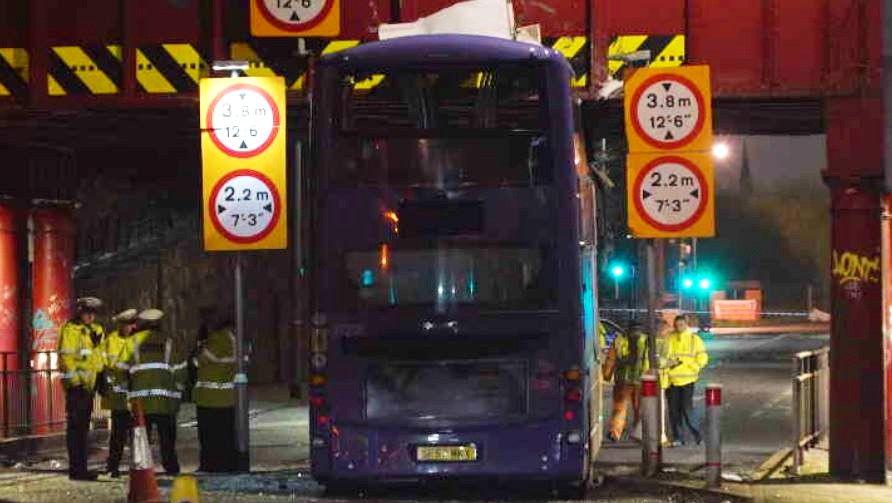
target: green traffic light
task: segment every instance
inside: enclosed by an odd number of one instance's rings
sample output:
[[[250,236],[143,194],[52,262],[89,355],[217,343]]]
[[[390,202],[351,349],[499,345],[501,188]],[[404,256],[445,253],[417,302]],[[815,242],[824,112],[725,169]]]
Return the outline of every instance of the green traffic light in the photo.
[[[708,278],[701,278],[698,283],[699,288],[702,290],[707,290],[711,289],[712,285],[712,280]]]
[[[616,264],[611,267],[610,272],[612,276],[616,279],[620,279],[624,276],[626,271],[624,266],[620,264]]]
[[[692,288],[694,284],[694,281],[690,278],[685,278],[682,280],[682,284],[683,288],[688,289]]]

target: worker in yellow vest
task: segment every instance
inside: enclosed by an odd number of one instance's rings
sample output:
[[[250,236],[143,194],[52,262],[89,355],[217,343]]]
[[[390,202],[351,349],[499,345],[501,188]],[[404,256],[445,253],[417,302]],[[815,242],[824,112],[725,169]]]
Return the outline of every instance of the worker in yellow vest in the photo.
[[[626,426],[626,422],[629,406],[633,411],[633,426],[637,424],[640,418],[640,380],[643,373],[648,370],[648,353],[647,336],[641,324],[632,322],[627,333],[618,333],[611,347],[611,351],[614,356],[615,361],[613,397],[613,407],[608,429],[608,439],[615,442],[621,439]]]
[[[102,407],[111,411],[112,424],[109,442],[109,452],[106,465],[107,472],[113,478],[120,477],[119,468],[124,446],[127,440],[131,425],[131,416],[127,401],[130,361],[132,354],[132,341],[130,337],[135,326],[138,313],[136,309],[127,309],[112,317],[112,321],[118,328],[107,335],[100,345],[100,353],[103,359],[106,383],[102,399]]]
[[[186,363],[176,343],[161,330],[161,323],[164,313],[157,309],[148,309],[139,313],[137,321],[138,332],[134,334],[133,353],[130,366],[130,385],[128,397],[131,402],[137,401],[142,405],[148,431],[155,425],[160,439],[162,463],[168,475],[177,475],[180,470],[176,449],[176,416],[178,412],[186,375]]]
[[[76,307],[76,316],[61,327],[57,350],[59,355],[60,369],[66,397],[66,438],[69,463],[69,478],[73,480],[96,480],[96,474],[88,471],[87,464],[89,429],[97,377],[102,368],[102,360],[97,348],[104,335],[103,327],[96,322],[96,312],[102,305],[102,301],[94,297],[77,298]]]
[[[193,392],[197,412],[200,449],[200,460],[199,471],[214,472],[228,472],[237,470],[237,463],[235,439],[235,400],[234,377],[236,372],[235,339],[230,316],[221,315],[211,327],[206,341],[196,357],[197,377]]]
[[[699,378],[699,373],[708,364],[708,355],[702,339],[689,327],[685,316],[679,314],[674,321],[674,330],[669,333],[665,342],[665,375],[668,380],[667,399],[672,442],[672,447],[685,444],[684,432],[685,426],[697,444],[702,443],[702,436],[692,420],[693,412],[693,399],[695,384]]]

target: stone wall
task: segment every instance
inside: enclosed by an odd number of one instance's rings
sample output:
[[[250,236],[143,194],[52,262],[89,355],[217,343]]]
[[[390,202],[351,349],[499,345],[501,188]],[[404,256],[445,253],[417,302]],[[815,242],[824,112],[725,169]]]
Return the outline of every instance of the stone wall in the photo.
[[[196,165],[188,160],[190,156],[172,156],[174,162],[183,162],[181,170],[176,166],[150,183],[135,178],[144,173],[128,173],[127,168],[83,178],[79,196],[80,206],[76,214],[79,232],[75,284],[78,295],[91,294],[104,299],[107,305],[105,322],[115,312],[128,307],[144,308],[157,307],[166,312],[165,328],[188,349],[194,347],[199,325],[199,309],[206,305],[232,310],[234,303],[233,269],[235,257],[234,253],[205,253],[202,247]],[[253,352],[249,376],[252,382],[289,382],[293,363],[290,264],[288,251],[243,253],[246,309],[246,339],[252,342]]]

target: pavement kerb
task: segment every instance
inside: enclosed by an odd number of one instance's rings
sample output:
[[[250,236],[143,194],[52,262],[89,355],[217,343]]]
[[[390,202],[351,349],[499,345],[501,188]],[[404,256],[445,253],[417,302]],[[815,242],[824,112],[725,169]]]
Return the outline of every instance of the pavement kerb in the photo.
[[[693,478],[689,478],[685,480],[678,479],[648,478],[642,476],[622,475],[613,475],[605,477],[605,481],[616,481],[625,484],[631,484],[639,487],[659,489],[664,491],[668,489],[692,493],[697,496],[721,501],[736,502],[750,502],[754,501],[751,497],[743,496],[740,494],[726,490],[721,487],[717,488],[708,488],[704,487],[705,483],[702,479]]]
[[[65,431],[38,435],[31,435],[0,440],[0,457],[13,461],[27,458],[29,456],[62,450],[66,448]],[[91,444],[103,443],[107,442],[109,432],[105,429],[95,429],[90,431],[90,440]]]

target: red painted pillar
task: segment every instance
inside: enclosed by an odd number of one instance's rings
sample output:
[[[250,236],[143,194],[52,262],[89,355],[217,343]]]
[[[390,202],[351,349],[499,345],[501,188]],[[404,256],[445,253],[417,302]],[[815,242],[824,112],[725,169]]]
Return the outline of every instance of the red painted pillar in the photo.
[[[76,227],[70,209],[57,207],[36,208],[32,213],[33,263],[32,268],[33,322],[32,349],[35,353],[32,361],[33,369],[47,371],[36,373],[32,386],[32,422],[35,432],[44,432],[61,427],[64,421],[64,397],[58,372],[50,372],[58,367],[57,354],[48,352],[56,350],[60,327],[72,317],[73,293],[72,275],[75,256]]]
[[[834,476],[880,481],[885,478],[884,440],[885,434],[884,404],[883,311],[881,276],[881,190],[883,164],[882,109],[879,97],[831,98],[826,103],[828,168],[824,177],[831,191],[832,309],[830,368],[830,471]]]
[[[9,353],[17,356],[9,360],[10,364],[17,365],[17,357],[20,347],[20,329],[19,280],[19,232],[18,219],[21,214],[18,210],[7,205],[0,205],[0,354]],[[2,369],[2,360],[0,360],[0,369]]]
[[[892,483],[892,195],[886,195],[884,202],[882,228],[882,267],[883,277],[882,281],[884,310],[883,321],[884,340],[886,396],[885,405],[886,429],[885,443],[886,455],[886,484]]]
[[[10,423],[22,417],[24,411],[14,409],[15,405],[22,404],[22,386],[19,375],[8,372],[19,370],[19,363],[21,344],[20,308],[19,245],[21,240],[19,221],[21,214],[16,208],[4,204],[0,206],[0,372],[0,422],[1,432],[4,437],[10,436]]]

